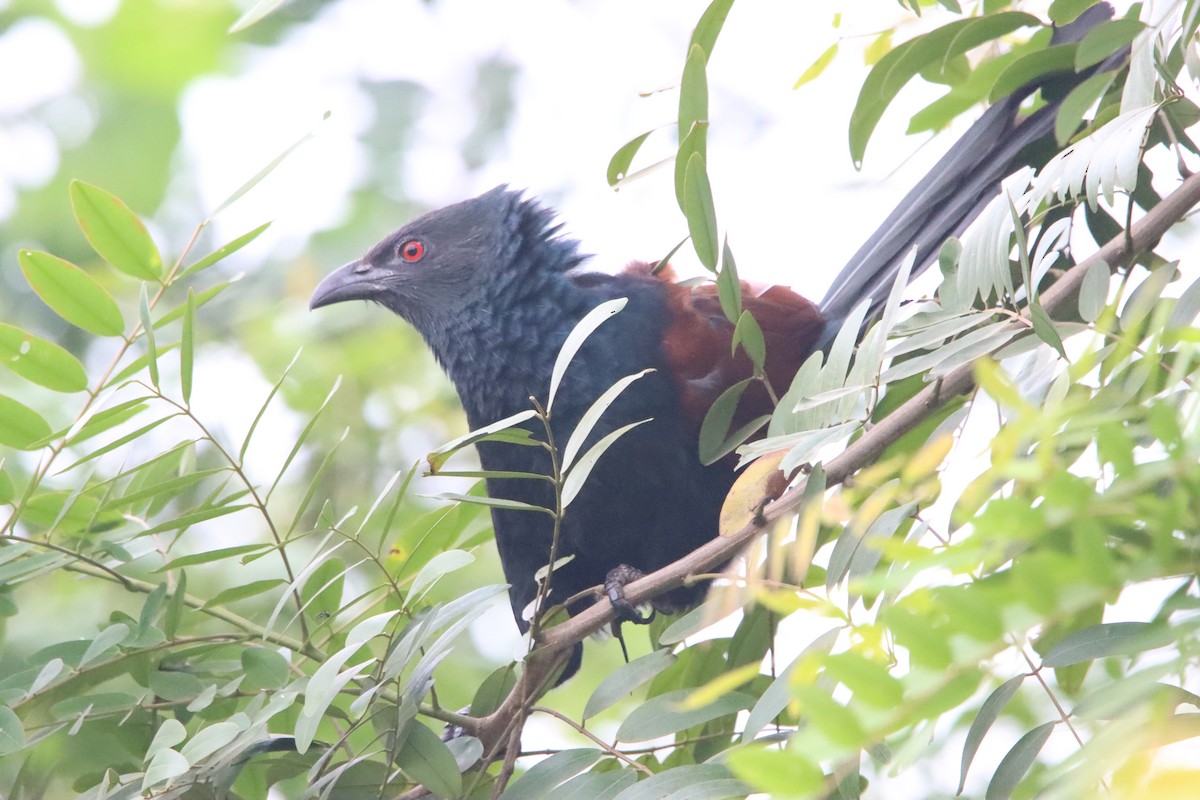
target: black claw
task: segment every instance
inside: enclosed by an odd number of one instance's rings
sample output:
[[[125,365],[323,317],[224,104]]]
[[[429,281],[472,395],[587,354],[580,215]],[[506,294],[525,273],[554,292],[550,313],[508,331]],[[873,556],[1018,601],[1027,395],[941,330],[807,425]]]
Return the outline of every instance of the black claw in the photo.
[[[626,597],[625,592],[626,585],[641,578],[644,574],[636,568],[624,564],[610,570],[606,578],[605,585],[605,592],[611,604],[618,616],[618,621],[627,621],[634,624],[645,625],[650,623],[654,617],[654,612],[644,616]]]

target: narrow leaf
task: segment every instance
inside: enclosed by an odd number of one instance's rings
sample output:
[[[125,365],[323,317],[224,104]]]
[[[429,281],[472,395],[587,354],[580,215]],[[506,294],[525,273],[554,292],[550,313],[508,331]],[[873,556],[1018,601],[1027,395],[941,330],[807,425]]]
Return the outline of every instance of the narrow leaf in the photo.
[[[1111,273],[1108,265],[1100,260],[1091,266],[1086,273],[1080,285],[1079,298],[1079,311],[1082,319],[1087,322],[1093,322],[1098,318],[1107,304]]]
[[[189,404],[193,380],[194,352],[194,325],[196,305],[196,297],[194,291],[189,287],[183,319],[180,347],[180,372],[181,394],[185,406]]]
[[[502,800],[538,800],[549,797],[560,784],[589,768],[603,756],[602,751],[592,748],[578,748],[561,750],[537,763],[510,786],[501,796]]]
[[[529,409],[474,430],[443,445],[430,452],[426,457],[430,467],[429,474],[440,474],[440,469],[453,454],[466,447],[488,438],[494,434],[514,427],[536,416],[536,411]]]
[[[838,53],[839,49],[839,42],[835,42],[819,55],[815,61],[802,73],[793,85],[792,89],[797,89],[820,76],[832,62]]]
[[[721,457],[724,444],[742,394],[754,379],[746,379],[736,383],[721,393],[709,409],[702,423],[699,435],[699,456],[703,464],[710,465]]]
[[[562,378],[580,348],[591,334],[602,324],[623,309],[628,302],[627,298],[614,298],[598,305],[585,315],[574,327],[564,342],[556,358],[552,373],[547,403],[547,412],[551,410]]]
[[[588,450],[583,457],[578,460],[565,478],[562,491],[562,505],[564,509],[573,501],[583,487],[587,477],[604,452],[620,438],[632,429],[650,421],[649,418],[625,425],[607,434]]]
[[[619,667],[604,678],[589,697],[583,713],[583,719],[589,719],[627,697],[640,686],[650,680],[675,662],[676,658],[669,649],[663,648],[654,651]]]
[[[152,385],[157,389],[159,388],[159,373],[157,361],[157,350],[154,337],[154,327],[150,315],[149,300],[145,282],[141,286],[139,309],[143,333],[146,342],[148,358],[147,364]]]
[[[252,242],[261,234],[271,226],[269,221],[234,239],[193,264],[180,273],[179,278],[197,273],[223,260]]]
[[[1170,630],[1162,626],[1139,622],[1118,622],[1095,625],[1070,634],[1057,643],[1043,659],[1043,666],[1055,668],[1111,656],[1131,655],[1171,644],[1175,639]]]
[[[711,54],[734,0],[712,0],[701,16],[693,31],[690,44],[699,46],[705,54]]]
[[[960,765],[960,780],[956,794],[962,795],[969,768],[984,737],[1001,712],[1024,681],[1026,675],[1019,675],[1005,682],[989,695],[972,721],[964,742]]]
[[[568,440],[567,444],[563,451],[561,469],[565,472],[570,469],[576,457],[602,415],[628,386],[654,369],[647,369],[637,373],[623,377],[601,395],[588,409],[580,419]]]
[[[703,266],[712,271],[716,271],[718,239],[716,214],[712,193],[703,158],[699,153],[692,153],[687,162],[685,171],[683,205],[694,250]]]
[[[474,555],[462,550],[450,550],[437,554],[424,565],[414,577],[404,601],[404,607],[410,608],[439,580],[445,575],[468,566],[475,561]]]
[[[985,794],[985,800],[1008,800],[1032,765],[1038,754],[1055,727],[1056,722],[1047,722],[1026,733],[1005,755],[992,777]]]
[[[618,740],[625,742],[639,742],[674,734],[682,730],[749,708],[756,698],[740,692],[730,692],[712,703],[697,709],[682,710],[684,702],[693,690],[682,689],[665,693],[650,699],[636,707],[621,724],[617,733]]]
[[[613,154],[608,165],[606,173],[607,180],[610,186],[615,187],[627,176],[633,159],[644,142],[653,131],[652,130],[639,135],[622,146]]]
[[[1030,318],[1037,336],[1056,350],[1061,358],[1067,359],[1067,357],[1062,339],[1049,315],[1040,303],[1034,302],[1029,306]]]

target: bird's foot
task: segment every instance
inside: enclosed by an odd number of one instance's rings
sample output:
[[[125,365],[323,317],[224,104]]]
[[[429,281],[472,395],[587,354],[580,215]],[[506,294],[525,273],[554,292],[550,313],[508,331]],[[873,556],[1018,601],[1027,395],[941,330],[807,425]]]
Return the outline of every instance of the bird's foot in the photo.
[[[653,609],[649,614],[644,614],[628,600],[625,594],[625,586],[643,577],[644,573],[640,570],[629,565],[621,564],[608,572],[604,585],[605,593],[618,616],[618,621],[627,621],[635,624],[644,625],[648,624],[655,618]]]

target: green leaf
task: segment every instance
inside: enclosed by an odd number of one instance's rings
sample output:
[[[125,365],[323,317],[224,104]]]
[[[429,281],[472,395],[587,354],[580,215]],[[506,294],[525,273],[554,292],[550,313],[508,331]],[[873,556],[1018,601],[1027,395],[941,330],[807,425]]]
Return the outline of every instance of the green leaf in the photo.
[[[19,717],[8,706],[0,706],[0,756],[11,755],[25,748],[25,737],[22,723]]]
[[[564,509],[573,501],[583,487],[587,477],[602,455],[620,438],[633,429],[652,420],[648,418],[628,424],[609,433],[598,441],[575,463],[563,482],[561,497],[561,504]]]
[[[827,655],[835,644],[841,632],[841,628],[833,628],[820,635],[810,643],[805,648],[763,692],[747,716],[741,739],[743,743],[751,741],[774,719],[785,709],[791,700],[790,684],[791,676],[797,667],[807,658]]]
[[[486,716],[497,710],[514,687],[516,682],[515,663],[509,663],[494,670],[479,686],[474,695],[468,712],[471,716],[478,717]]]
[[[536,416],[536,410],[530,409],[518,413],[472,431],[441,446],[427,454],[426,459],[429,463],[429,474],[440,474],[441,468],[453,454],[466,447],[475,444],[480,441],[492,439],[500,432],[507,431]],[[529,435],[528,430],[520,429],[527,439]],[[530,444],[537,444],[531,438]]]
[[[624,390],[635,381],[654,370],[647,369],[638,373],[623,377],[596,399],[579,420],[569,438],[561,458],[561,470],[565,472],[570,469],[583,445],[604,413]]]
[[[189,762],[194,763],[208,757],[232,741],[241,732],[238,724],[226,721],[206,726],[188,741],[181,753]]]
[[[699,46],[705,54],[711,54],[734,0],[712,0],[702,15],[693,31],[689,46]]]
[[[769,749],[745,748],[730,752],[729,763],[734,772],[760,791],[765,792],[770,796],[832,797],[823,791],[825,778],[823,770],[802,753]]]
[[[855,701],[862,701],[868,705],[883,709],[894,708],[902,702],[904,695],[904,688],[900,681],[893,677],[885,666],[852,650],[826,657],[826,673],[829,677],[838,681],[853,692]]]
[[[520,501],[484,496],[465,495],[460,493],[447,492],[436,495],[437,498],[449,501],[484,506],[491,508],[498,508],[514,510],[535,511],[553,515],[553,511],[543,507]]]
[[[711,271],[716,271],[718,239],[715,207],[703,157],[698,153],[692,153],[688,159],[685,171],[683,205],[694,250],[702,264]]]
[[[157,389],[159,385],[159,374],[157,360],[157,350],[154,337],[154,328],[150,314],[149,299],[144,282],[141,286],[139,309],[143,332],[146,341],[148,358],[147,364],[152,385]]]
[[[1176,640],[1169,629],[1159,625],[1140,622],[1118,622],[1095,625],[1070,634],[1057,643],[1043,659],[1043,666],[1055,668],[1111,656],[1131,655],[1169,645]]]
[[[79,430],[69,437],[69,443],[74,445],[93,437],[127,421],[148,408],[145,397],[125,401],[113,407],[99,411],[89,418]]]
[[[603,772],[589,771],[572,778],[560,785],[555,793],[555,800],[613,800],[637,782],[638,773],[630,769],[615,769]]]
[[[726,237],[723,244],[721,266],[717,276],[718,299],[723,312],[728,320],[733,323],[737,323],[742,313],[742,289],[735,261]],[[736,352],[736,332],[732,352]]]
[[[1074,21],[1082,12],[1095,4],[1096,0],[1053,0],[1048,11],[1048,15],[1055,25],[1062,26]]]
[[[242,32],[268,16],[282,6],[286,0],[259,0],[244,11],[228,30],[229,34]]]
[[[87,374],[81,362],[68,351],[56,344],[10,325],[0,324],[0,363],[27,380],[54,391],[72,393],[87,390]]]
[[[631,163],[644,142],[654,130],[650,130],[636,137],[620,147],[611,158],[606,171],[606,177],[610,186],[615,187],[628,175]]]
[[[179,413],[173,413],[147,424],[104,445],[94,450],[60,470],[60,474],[68,472],[83,464],[139,439],[151,430],[180,415]]]
[[[309,614],[319,617],[324,616],[333,616],[341,606],[346,568],[345,562],[339,558],[328,558],[315,569],[300,591],[301,599]]]
[[[93,661],[119,646],[130,635],[130,629],[125,623],[114,623],[103,630],[89,643],[83,655],[76,666],[82,668]]]
[[[1040,303],[1035,302],[1029,306],[1030,318],[1035,333],[1040,339],[1054,348],[1063,360],[1067,359],[1062,339],[1049,315]]]
[[[1120,18],[1107,21],[1090,30],[1078,43],[1074,63],[1075,71],[1081,71],[1102,61],[1109,56],[1130,45],[1146,27],[1143,23],[1136,19]]]
[[[205,601],[201,608],[205,609],[221,607],[238,601],[257,596],[286,583],[282,578],[272,578],[241,584],[237,584],[219,592],[211,598]]]
[[[227,472],[227,468],[214,468],[184,474],[139,486],[134,490],[106,501],[106,506],[116,508],[128,508],[145,499],[157,497],[167,494],[174,498],[182,495],[184,491],[210,476]],[[169,569],[178,564],[173,562],[157,571]],[[251,549],[264,548],[268,545],[250,545]],[[207,556],[209,551],[196,555]]]
[[[404,772],[437,796],[444,797],[456,797],[462,794],[462,782],[457,763],[444,742],[428,728],[419,723],[410,725],[402,747],[396,755],[396,763]]]
[[[160,524],[138,533],[138,537],[151,535],[170,530],[180,530],[205,521],[229,515],[248,508],[255,507],[251,504],[235,504],[223,506],[210,507],[169,519]]]
[[[797,89],[819,77],[832,62],[838,53],[840,44],[836,41],[819,55],[815,61],[802,73],[793,85],[792,89]]]
[[[51,436],[52,430],[48,422],[35,411],[16,400],[0,394],[0,444],[20,450],[36,449],[37,444]]]
[[[749,708],[756,698],[742,692],[730,692],[711,703],[696,709],[682,710],[684,701],[691,695],[693,689],[682,689],[665,693],[652,698],[633,709],[621,724],[617,733],[618,740],[626,743],[645,741],[663,736],[672,735],[678,732]]]
[[[734,347],[740,345],[750,359],[757,373],[763,373],[766,355],[766,348],[765,337],[759,325],[749,310],[743,310],[736,324],[733,337]]]
[[[272,223],[268,222],[232,240],[190,266],[180,273],[179,278],[197,273],[223,260],[252,242],[262,233],[269,228]]]
[[[1093,322],[1100,316],[1107,304],[1111,273],[1107,264],[1101,261],[1097,261],[1089,267],[1080,285],[1078,304],[1080,316],[1086,322]]]
[[[16,489],[11,477],[2,467],[2,462],[0,462],[0,505],[7,505],[12,503],[16,496]]]
[[[755,381],[751,378],[735,383],[719,395],[707,412],[701,426],[699,437],[699,457],[704,465],[710,465],[722,457],[725,443],[741,396],[749,385]]]
[[[439,580],[447,574],[456,571],[474,563],[475,559],[473,555],[463,550],[449,550],[437,554],[425,564],[414,577],[404,601],[404,607],[410,608]]]
[[[686,59],[680,86],[680,96],[678,114],[678,131],[681,140],[692,132],[697,123],[708,123],[708,92],[706,72],[707,53],[699,44],[692,44]]]
[[[51,309],[68,322],[92,333],[103,336],[121,336],[124,330],[124,321],[116,302],[97,281],[77,266],[47,253],[22,249],[18,254],[18,261],[27,280],[36,293]]]
[[[143,793],[159,784],[186,773],[190,766],[186,758],[176,751],[168,748],[160,751],[152,758],[146,770],[141,787]]]
[[[654,677],[675,662],[676,658],[669,649],[662,648],[636,659],[619,667],[604,678],[589,697],[583,713],[584,721],[591,718],[628,696],[640,686]]]
[[[1037,50],[1017,59],[999,75],[989,94],[989,101],[994,103],[1008,96],[1018,89],[1049,74],[1071,71],[1075,60],[1076,44],[1050,46],[1041,50]]]
[[[964,742],[960,765],[960,779],[956,795],[962,795],[969,768],[985,735],[1025,679],[1026,675],[1019,675],[1005,682],[989,695],[972,721]]]
[[[242,669],[252,687],[263,689],[280,689],[287,683],[290,674],[288,661],[281,653],[268,647],[250,646],[242,649],[241,656]]]
[[[1113,70],[1093,75],[1072,89],[1060,104],[1055,123],[1055,137],[1059,146],[1065,146],[1081,125],[1083,117],[1096,101],[1104,95],[1112,84],[1119,71]]]
[[[552,372],[546,410],[551,411],[561,381],[572,360],[587,339],[598,327],[621,311],[629,301],[622,297],[612,299],[599,304],[585,315],[574,327],[565,340],[556,358]]]
[[[878,61],[864,82],[851,116],[849,139],[851,156],[856,165],[861,165],[867,144],[884,112],[901,89],[923,69],[940,61],[947,61],[984,43],[1004,36],[1019,28],[1041,24],[1035,16],[1019,12],[1002,12],[991,15],[954,22],[899,45]]]
[[[181,393],[184,404],[189,405],[193,379],[194,353],[194,325],[196,305],[196,297],[194,291],[189,287],[183,320],[180,348],[180,373]]]
[[[502,796],[502,800],[539,800],[550,796],[559,785],[595,764],[604,755],[602,751],[594,748],[578,748],[561,750],[537,763],[510,786]]]
[[[104,260],[123,273],[143,281],[159,281],[163,266],[160,253],[142,221],[116,196],[98,187],[76,180],[70,184],[70,201],[79,226],[93,248]]]
[[[677,203],[681,213],[685,213],[685,181],[687,164],[693,154],[699,154],[702,158],[706,156],[708,122],[697,122],[691,130],[681,140],[675,157],[674,174],[674,185]]]
[[[1033,763],[1057,723],[1048,721],[1023,735],[1004,757],[992,777],[985,794],[985,800],[1008,800]]]
[[[721,800],[732,797],[746,797],[753,793],[751,787],[739,780],[734,779],[728,767],[721,763],[685,764],[667,769],[637,783],[619,795],[619,800],[686,800],[690,798],[697,800]],[[780,797],[802,797],[792,785],[779,793]]]

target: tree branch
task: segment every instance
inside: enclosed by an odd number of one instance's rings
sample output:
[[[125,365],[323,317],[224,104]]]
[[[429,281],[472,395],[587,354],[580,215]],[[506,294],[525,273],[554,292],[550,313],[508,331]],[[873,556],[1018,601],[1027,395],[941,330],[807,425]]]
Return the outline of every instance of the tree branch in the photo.
[[[1136,255],[1155,246],[1164,233],[1200,202],[1200,173],[1190,176],[1127,231],[1123,231],[1088,258],[1066,271],[1058,281],[1040,295],[1041,305],[1052,315],[1077,297],[1082,280],[1092,266],[1104,262],[1110,269],[1130,263]],[[861,436],[825,466],[827,487],[838,485],[860,469],[875,462],[885,450],[954,397],[970,392],[975,386],[973,362],[956,369],[939,381],[927,386]],[[492,715],[479,719],[472,732],[490,749],[515,713],[529,700],[528,687],[541,685],[555,664],[576,644],[615,620],[615,615],[609,603],[597,603],[542,634],[541,645],[533,652],[521,677],[505,702]],[[802,501],[807,481],[802,481],[765,507],[760,518],[732,534],[713,539],[679,560],[626,586],[626,596],[635,606],[683,585],[690,576],[711,571],[732,558],[771,522],[794,511]]]

